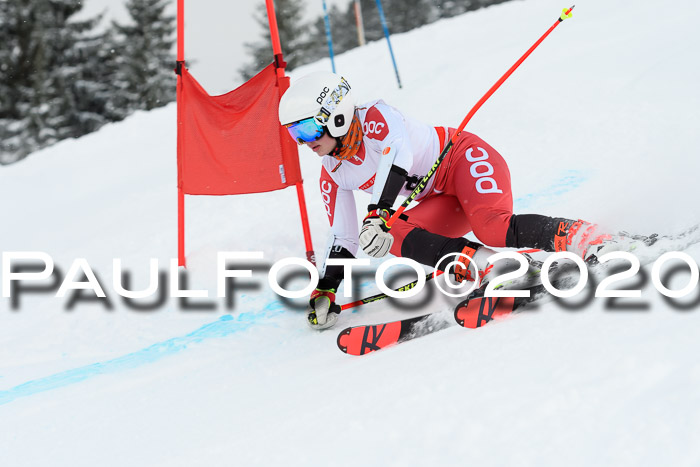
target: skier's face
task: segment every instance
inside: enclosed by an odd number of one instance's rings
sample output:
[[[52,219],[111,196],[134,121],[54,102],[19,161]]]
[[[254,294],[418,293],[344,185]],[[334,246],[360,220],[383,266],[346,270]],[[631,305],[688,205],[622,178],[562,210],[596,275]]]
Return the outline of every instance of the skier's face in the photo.
[[[309,142],[304,143],[310,148],[319,156],[323,156],[327,155],[332,152],[336,145],[336,140],[326,132],[325,132],[322,137],[315,141]]]

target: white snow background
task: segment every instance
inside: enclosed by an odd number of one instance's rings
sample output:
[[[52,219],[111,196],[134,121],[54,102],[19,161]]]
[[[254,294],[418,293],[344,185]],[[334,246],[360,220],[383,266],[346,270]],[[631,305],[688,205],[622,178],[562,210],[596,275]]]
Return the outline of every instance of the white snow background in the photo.
[[[336,348],[337,332],[349,325],[372,323],[449,308],[438,296],[411,312],[380,302],[342,313],[336,329],[319,333],[307,328],[302,312],[284,305],[268,287],[264,271],[241,283],[258,287],[235,290],[232,311],[216,298],[216,251],[264,251],[266,264],[304,253],[294,188],[259,195],[187,198],[187,244],[190,289],[207,289],[213,310],[184,310],[175,298],[151,311],[130,310],[112,288],[112,258],[121,258],[137,289],[147,286],[149,258],[157,258],[163,270],[176,254],[176,106],[141,113],[76,140],[64,141],[0,171],[0,250],[47,252],[64,275],[77,257],[87,259],[112,303],[78,301],[73,309],[52,293],[23,293],[17,310],[0,298],[0,464],[7,466],[179,465],[670,465],[700,465],[700,287],[673,306],[646,282],[641,298],[617,301],[638,304],[633,310],[611,310],[604,299],[594,299],[574,312],[553,301],[478,330],[449,329],[363,357],[346,356]],[[700,123],[698,1],[579,1],[572,18],[560,25],[475,116],[467,128],[503,153],[511,169],[516,211],[582,218],[632,232],[670,234],[699,223]],[[347,77],[361,101],[380,98],[429,124],[458,126],[472,105],[555,20],[566,4],[549,0],[528,0],[498,5],[391,37],[404,88],[399,91],[384,40],[336,57],[336,68]],[[329,229],[318,188],[319,160],[303,147],[300,154],[315,250],[321,256]],[[293,71],[292,78],[331,66],[324,60]],[[689,277],[678,273],[668,287],[681,289]],[[377,292],[371,280],[363,279],[362,296]],[[700,261],[700,245],[684,251]],[[368,199],[358,195],[358,215]]]

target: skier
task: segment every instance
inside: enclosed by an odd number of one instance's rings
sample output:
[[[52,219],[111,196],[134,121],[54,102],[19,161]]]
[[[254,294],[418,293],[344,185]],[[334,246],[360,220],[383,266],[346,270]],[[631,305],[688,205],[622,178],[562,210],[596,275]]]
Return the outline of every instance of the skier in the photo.
[[[531,214],[514,214],[509,169],[503,157],[491,146],[474,134],[462,132],[424,190],[416,199],[420,204],[408,210],[389,229],[386,224],[393,213],[392,208],[398,195],[408,196],[432,166],[456,130],[451,128],[429,126],[403,114],[380,99],[357,106],[349,83],[343,76],[328,72],[315,72],[298,79],[283,95],[279,108],[280,122],[300,145],[305,144],[321,158],[320,186],[333,237],[327,258],[354,258],[359,247],[370,257],[382,257],[388,253],[412,259],[433,268],[444,255],[462,253],[472,257],[481,278],[472,277],[466,264],[460,264],[448,271],[457,282],[475,280],[488,281],[486,266],[487,259],[496,252],[485,246],[498,247],[535,248],[547,251],[570,251],[590,262],[605,252],[618,249],[617,238],[600,233],[598,226],[585,221]],[[327,266],[310,300],[307,318],[311,327],[318,329],[330,328],[337,320],[341,307],[335,303],[335,294],[343,278],[343,266]],[[359,232],[353,190],[361,190],[373,195]],[[463,237],[471,231],[482,243],[475,243]]]

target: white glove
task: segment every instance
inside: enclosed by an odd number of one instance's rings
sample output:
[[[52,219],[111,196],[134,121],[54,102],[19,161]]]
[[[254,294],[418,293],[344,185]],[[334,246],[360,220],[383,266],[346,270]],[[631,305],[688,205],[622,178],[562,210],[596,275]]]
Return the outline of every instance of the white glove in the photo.
[[[390,250],[394,240],[393,236],[389,232],[390,228],[386,226],[386,222],[390,219],[391,213],[385,209],[374,209],[368,213],[363,222],[359,237],[359,244],[363,251],[368,255],[374,257],[384,257]]]

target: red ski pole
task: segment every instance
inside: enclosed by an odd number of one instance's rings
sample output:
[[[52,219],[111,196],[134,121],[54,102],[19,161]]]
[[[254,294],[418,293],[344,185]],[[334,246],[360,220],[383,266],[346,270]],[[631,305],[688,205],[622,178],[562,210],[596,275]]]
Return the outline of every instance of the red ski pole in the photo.
[[[390,296],[382,292],[374,295],[352,302],[341,305],[341,310],[346,310],[378,301],[389,297]],[[414,288],[417,284],[419,280],[415,280],[394,290],[397,292],[403,292]],[[443,272],[445,271],[437,270],[426,275],[424,280],[429,281],[445,273]],[[517,253],[526,255],[530,261],[532,259],[526,254],[543,251],[538,249],[526,249],[524,250],[517,251]]]
[[[387,227],[391,227],[403,212],[418,195],[423,192],[429,180],[434,174],[460,134],[473,116],[480,108],[511,75],[522,63],[541,43],[563,20],[571,17],[574,6],[570,8],[565,8],[560,16],[557,20],[520,58],[485,94],[474,106],[469,112],[458,128],[433,165],[414,190],[386,223]]]
[[[341,305],[341,310],[345,310],[370,303],[387,298],[390,296],[382,292],[377,294],[363,299]],[[394,291],[399,292],[403,292],[412,289],[418,283],[418,279],[409,283],[394,290]],[[428,281],[433,279],[443,274],[443,271],[436,271],[430,273],[425,276],[425,280]]]

